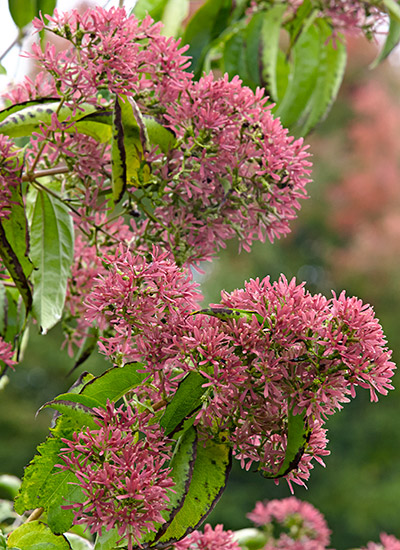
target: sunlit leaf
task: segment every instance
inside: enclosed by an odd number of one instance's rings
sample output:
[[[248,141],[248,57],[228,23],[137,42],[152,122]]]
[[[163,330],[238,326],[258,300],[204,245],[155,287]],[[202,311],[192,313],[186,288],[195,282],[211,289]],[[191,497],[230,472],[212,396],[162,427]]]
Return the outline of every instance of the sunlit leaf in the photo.
[[[37,14],[36,9],[36,4],[37,0],[8,0],[8,4],[10,13],[15,24],[21,29],[30,23]]]
[[[370,66],[370,68],[374,68],[381,62],[389,56],[389,55],[400,42],[400,21],[391,15],[390,20],[389,31],[388,31],[385,42],[380,52],[377,57],[374,61]]]
[[[59,536],[52,533],[50,529],[44,524],[38,521],[34,521],[22,524],[11,533],[8,540],[8,548],[14,547],[19,548],[22,550],[71,550],[71,547],[67,539],[62,535]]]

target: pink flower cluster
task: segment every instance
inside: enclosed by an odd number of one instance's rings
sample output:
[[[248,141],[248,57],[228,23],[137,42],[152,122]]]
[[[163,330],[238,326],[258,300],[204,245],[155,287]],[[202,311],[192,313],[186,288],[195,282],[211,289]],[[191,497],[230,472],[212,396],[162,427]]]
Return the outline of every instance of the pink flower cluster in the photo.
[[[7,367],[13,368],[13,366],[17,363],[13,359],[14,352],[11,344],[5,341],[0,336],[0,364],[4,364]]]
[[[149,424],[148,413],[137,413],[131,406],[115,408],[114,404],[108,403],[106,409],[94,409],[98,417],[95,421],[99,428],[95,430],[85,429],[79,433],[75,433],[72,441],[63,440],[66,445],[60,455],[64,462],[57,467],[73,472],[76,476],[78,485],[82,488],[85,498],[84,502],[65,505],[63,509],[72,509],[75,515],[74,524],[85,524],[93,534],[116,528],[120,536],[127,539],[129,550],[138,542],[143,534],[157,530],[156,524],[166,522],[160,513],[168,508],[169,493],[174,484],[166,463],[170,458],[168,442],[157,424]]]
[[[282,500],[272,500],[268,502],[257,502],[254,510],[246,516],[257,525],[255,526],[261,527],[267,538],[267,542],[263,550],[267,550],[280,549],[285,550],[289,549],[294,550],[321,550],[329,544],[331,531],[329,530],[326,522],[322,514],[315,508],[310,503],[301,501],[294,497],[290,497]]]
[[[400,540],[395,537],[396,536],[386,534],[385,532],[380,535],[380,543],[369,542],[366,547],[361,550],[400,550]]]
[[[347,298],[344,293],[329,299],[321,295],[312,295],[293,280],[289,282],[283,277],[273,284],[268,278],[246,282],[244,289],[222,294],[222,300],[210,310],[196,311],[198,295],[188,272],[178,267],[168,258],[154,253],[150,262],[139,256],[123,253],[119,256],[107,259],[111,271],[100,279],[87,301],[87,319],[98,323],[101,329],[112,329],[112,334],[103,339],[100,349],[115,362],[141,360],[161,392],[173,391],[182,376],[195,370],[205,377],[206,390],[203,406],[195,420],[207,435],[216,436],[222,430],[227,430],[236,456],[247,469],[253,464],[270,478],[276,475],[285,457],[290,414],[303,415],[307,438],[294,471],[286,473],[286,480],[302,484],[309,476],[312,457],[322,463],[322,456],[327,454],[324,421],[354,395],[357,386],[369,389],[373,401],[377,401],[377,393],[385,394],[390,389],[394,366],[380,325],[371,307],[354,298]]]
[[[240,246],[248,250],[255,239],[272,239],[289,233],[289,224],[300,207],[299,199],[306,197],[305,187],[310,178],[309,154],[301,139],[295,141],[273,115],[262,90],[251,91],[236,77],[230,83],[227,77],[216,79],[210,74],[196,82],[187,70],[190,63],[178,41],[162,36],[160,26],[147,17],[142,21],[120,9],[105,10],[99,7],[80,14],[76,10],[66,13],[55,12],[53,16],[34,20],[37,31],[47,29],[68,41],[70,45],[59,50],[49,42],[44,52],[36,43],[31,54],[44,72],[33,82],[28,80],[6,95],[14,101],[45,95],[60,99],[60,104],[72,106],[78,112],[83,103],[91,103],[107,113],[113,108],[115,95],[132,97],[144,117],[151,117],[171,132],[171,147],[166,151],[154,143],[142,154],[151,171],[146,185],[127,182],[131,202],[141,215],[132,222],[132,242],[151,251],[154,244],[170,251],[180,265],[212,258],[228,239],[238,235]],[[91,205],[99,185],[110,192],[110,144],[96,144],[93,139],[73,131],[74,123],[67,119],[62,122],[54,115],[52,122],[34,134],[27,150],[27,161],[38,168],[62,166],[63,174],[58,177],[66,198],[84,206]],[[65,166],[71,171],[65,175]]]
[[[234,539],[232,530],[225,531],[222,525],[218,525],[213,529],[210,524],[206,524],[203,532],[198,531],[194,531],[189,535],[174,545],[175,550],[240,550],[240,546]]]

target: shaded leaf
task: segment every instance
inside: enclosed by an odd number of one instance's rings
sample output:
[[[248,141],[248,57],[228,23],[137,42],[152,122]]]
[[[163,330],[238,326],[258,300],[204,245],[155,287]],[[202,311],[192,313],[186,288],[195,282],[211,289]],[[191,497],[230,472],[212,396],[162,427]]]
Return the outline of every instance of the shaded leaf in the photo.
[[[286,4],[275,4],[268,10],[261,13],[263,19],[262,23],[261,38],[261,71],[262,83],[265,87],[269,96],[274,101],[278,101],[277,69],[279,46],[279,42],[282,18],[286,8]]]
[[[331,30],[328,24],[323,20],[318,20],[315,24],[320,32],[320,40],[321,44],[318,74],[316,84],[307,104],[299,120],[296,125],[296,133],[304,137],[315,125],[325,117],[337,95],[344,75],[346,65],[347,55],[346,47],[342,41],[337,40],[335,45],[331,39],[330,41]]]
[[[183,22],[188,15],[189,7],[189,0],[168,0],[164,8],[162,15],[162,21],[164,25],[162,29],[162,34],[168,36],[176,37],[178,36]]]
[[[99,336],[99,332],[97,326],[92,326],[89,330],[81,345],[76,354],[74,360],[74,364],[71,370],[69,371],[68,376],[76,369],[84,363],[91,355],[97,347],[97,344]]]
[[[209,440],[198,442],[190,486],[182,506],[157,542],[157,548],[165,548],[182,538],[193,530],[197,528],[212,510],[224,491],[231,466],[231,450],[228,444]]]
[[[163,415],[160,421],[160,425],[165,431],[165,435],[169,436],[181,423],[185,419],[201,406],[202,401],[201,398],[206,390],[203,386],[207,381],[205,377],[197,373],[193,372],[187,375],[180,383],[178,388],[172,400],[167,406]]]
[[[31,258],[36,268],[33,274],[34,293],[33,298],[33,313],[41,328],[43,335],[58,322],[62,315],[66,292],[67,283],[73,258],[74,244],[74,238],[73,223],[67,207],[58,200],[43,191],[38,191],[33,216],[31,231]]]
[[[275,474],[269,474],[265,472],[261,472],[263,476],[270,479],[274,479],[285,476],[293,470],[296,469],[303,455],[310,436],[310,430],[303,414],[294,415],[292,411],[289,411],[288,418],[287,441],[285,456],[283,461],[277,473]]]
[[[145,19],[146,15],[150,15],[156,22],[161,20],[164,9],[168,2],[168,0],[138,0],[135,5],[131,13],[133,13],[139,19]]]
[[[182,38],[182,43],[190,45],[187,54],[192,57],[191,69],[197,79],[200,76],[205,55],[212,41],[220,35],[226,28],[231,14],[232,4],[232,0],[207,0],[193,16],[187,25]]]
[[[53,534],[49,528],[44,524],[38,521],[33,521],[31,522],[22,524],[10,534],[8,541],[8,546],[10,547],[14,546],[23,550],[70,550],[71,547],[68,541],[63,535],[59,536]]]

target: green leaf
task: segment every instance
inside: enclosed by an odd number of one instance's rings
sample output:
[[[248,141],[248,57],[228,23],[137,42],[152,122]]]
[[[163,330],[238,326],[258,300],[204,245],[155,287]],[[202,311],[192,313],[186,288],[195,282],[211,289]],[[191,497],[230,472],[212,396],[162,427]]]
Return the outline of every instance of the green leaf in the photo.
[[[315,89],[318,75],[320,58],[320,49],[325,46],[321,43],[319,30],[314,25],[310,25],[306,31],[303,31],[292,50],[293,58],[290,69],[288,85],[284,96],[277,106],[274,112],[276,116],[281,118],[282,125],[289,128],[297,122],[305,108],[311,95]]]
[[[0,75],[6,75],[7,73],[7,71],[5,67],[0,63]]]
[[[168,129],[163,126],[152,117],[144,115],[143,119],[147,130],[149,141],[152,146],[158,145],[162,152],[166,153],[174,147],[176,143],[176,139],[174,133]]]
[[[231,450],[228,444],[209,440],[197,442],[196,455],[190,485],[182,507],[175,515],[163,534],[157,541],[157,548],[165,548],[184,537],[188,533],[197,528],[212,510],[224,491],[231,466]]]
[[[91,543],[86,539],[74,533],[65,533],[65,537],[68,541],[70,545],[72,550],[93,550],[93,544]]]
[[[59,536],[53,534],[49,528],[44,524],[38,521],[33,521],[28,523],[23,524],[12,532],[9,537],[8,542],[8,547],[17,547],[23,550],[70,550],[71,547],[68,541],[63,535]]]
[[[170,491],[169,496],[170,500],[168,505],[168,509],[161,513],[165,521],[163,524],[158,524],[159,530],[156,532],[149,532],[148,536],[141,537],[140,544],[146,546],[153,546],[162,536],[166,531],[176,515],[184,504],[190,485],[192,478],[194,463],[196,459],[197,447],[197,436],[195,428],[191,427],[180,438],[177,444],[172,458],[170,464],[172,471],[170,475],[174,482],[173,491]]]
[[[161,21],[163,12],[168,0],[138,0],[133,8],[132,13],[139,19],[145,19],[146,15],[150,15],[155,21]]]
[[[202,402],[201,398],[206,390],[203,386],[208,381],[205,377],[197,373],[193,372],[187,375],[180,383],[178,388],[172,400],[167,406],[163,415],[160,421],[160,425],[165,431],[165,435],[169,436],[184,420],[201,406]]]
[[[250,80],[250,76],[248,70],[245,53],[245,30],[240,30],[235,33],[226,41],[223,49],[222,62],[223,72],[228,73],[229,78],[233,78],[236,74],[240,76],[244,84],[248,84]]]
[[[18,353],[19,346],[21,343],[23,330],[26,316],[25,315],[25,309],[23,305],[19,291],[15,288],[7,287],[0,283],[0,334],[6,342],[17,344],[16,348]]]
[[[80,393],[86,396],[93,398],[103,406],[107,405],[107,400],[115,402],[129,391],[141,384],[148,374],[144,373],[139,373],[138,370],[144,367],[141,363],[129,363],[121,367],[114,367],[108,370],[104,373],[85,384]]]
[[[400,4],[395,0],[382,0],[382,2],[387,9],[391,17],[399,22],[400,22]]]
[[[32,271],[33,266],[28,257],[29,241],[25,211],[20,187],[12,188],[12,198],[13,204],[11,210],[10,218],[0,222],[0,255],[7,269],[22,297],[27,311],[31,310],[32,304],[32,296],[28,278]]]
[[[58,322],[62,315],[66,293],[67,281],[73,259],[74,243],[73,223],[68,209],[63,203],[42,190],[38,192],[34,210],[31,231],[31,258],[36,268],[33,274],[34,293],[33,298],[33,313],[40,325],[43,335]]]
[[[275,474],[268,474],[264,472],[261,472],[263,476],[270,479],[274,479],[285,476],[293,470],[296,469],[303,455],[310,436],[310,430],[303,414],[294,415],[292,411],[289,411],[288,418],[287,441],[285,456],[283,461],[277,473]]]
[[[183,22],[188,15],[189,7],[189,0],[168,0],[165,6],[162,16],[162,21],[164,25],[162,29],[162,35],[176,37],[178,36]]]
[[[261,13],[263,19],[262,23],[261,38],[261,63],[262,83],[265,87],[269,96],[274,101],[278,101],[277,69],[279,45],[282,18],[287,6],[283,3],[274,5],[268,10]]]
[[[305,136],[320,121],[325,117],[338,93],[344,74],[346,65],[347,55],[346,47],[339,38],[334,45],[332,40],[330,40],[331,30],[328,24],[323,20],[318,20],[315,24],[320,32],[320,41],[321,45],[318,72],[316,84],[307,104],[296,126],[296,135]]]
[[[219,36],[227,27],[232,8],[232,0],[207,0],[194,15],[189,22],[182,37],[182,43],[190,45],[187,54],[192,57],[191,69],[197,78],[200,76],[205,55],[213,40]]]
[[[400,40],[400,23],[397,19],[390,15],[390,22],[388,34],[386,35],[386,39],[382,49],[375,60],[370,66],[371,69],[374,68],[381,62],[388,57],[388,56],[398,44]]]
[[[255,528],[244,528],[233,533],[233,538],[242,548],[246,548],[248,550],[260,550],[265,548],[268,539],[266,534],[259,530]]]
[[[40,11],[43,15],[52,15],[56,6],[57,2],[57,0],[36,0],[37,4],[37,14],[38,16]]]
[[[103,532],[101,536],[97,535],[94,550],[113,550],[117,548],[117,544],[121,539],[121,535],[119,535],[117,528],[113,528],[108,531]]]
[[[55,428],[51,430],[51,433],[45,441],[38,446],[37,453],[25,470],[20,491],[15,500],[15,511],[21,515],[27,510],[42,507],[47,511],[54,500],[58,498],[60,489],[68,473],[54,467],[60,462],[59,453],[61,449],[64,445],[61,439],[72,439],[73,434],[78,427],[75,422],[66,417],[59,417]]]
[[[92,354],[97,347],[97,344],[99,336],[99,332],[97,326],[92,326],[89,330],[81,345],[76,354],[74,360],[74,364],[71,370],[69,371],[68,376],[76,369],[84,363]]]
[[[138,187],[143,182],[148,180],[150,172],[149,166],[145,161],[144,156],[144,152],[147,148],[148,137],[146,128],[140,113],[131,102],[130,98],[122,98],[116,97],[114,109],[112,141],[111,157],[112,161],[112,189],[114,202],[116,203],[120,201],[128,183]]]
[[[0,112],[0,134],[4,134],[13,137],[20,137],[29,136],[34,132],[40,131],[40,126],[50,124],[52,116],[57,112],[57,117],[60,122],[66,121],[70,122],[84,119],[87,115],[99,112],[95,105],[85,104],[80,105],[81,109],[77,110],[74,115],[72,110],[68,107],[64,105],[60,107],[60,101],[51,100],[53,101],[31,101],[15,105]],[[67,130],[71,132],[76,131],[73,126]]]
[[[95,399],[84,395],[72,393],[66,393],[58,396],[53,400],[48,402],[41,406],[37,413],[46,408],[52,408],[69,417],[79,425],[86,425],[94,429],[96,428],[96,424],[94,422],[94,416],[93,407],[101,407],[101,404]]]
[[[27,25],[30,23],[37,14],[36,9],[36,0],[8,0],[8,4],[10,13],[14,22],[19,29],[23,29]]]

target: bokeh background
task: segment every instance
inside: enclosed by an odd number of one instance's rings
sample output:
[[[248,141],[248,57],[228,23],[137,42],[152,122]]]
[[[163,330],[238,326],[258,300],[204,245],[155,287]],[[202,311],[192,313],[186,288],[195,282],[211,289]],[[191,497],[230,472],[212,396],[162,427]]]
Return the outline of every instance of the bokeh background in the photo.
[[[310,199],[305,202],[289,236],[273,244],[257,243],[251,253],[238,253],[237,243],[231,241],[218,260],[203,266],[204,273],[195,275],[202,285],[205,305],[218,301],[221,290],[231,291],[250,278],[269,276],[275,280],[281,273],[305,282],[309,291],[327,294],[343,290],[373,305],[382,324],[397,363],[400,357],[400,69],[396,55],[373,71],[368,68],[376,53],[376,46],[361,39],[351,38],[347,72],[339,97],[327,118],[307,140],[313,155],[313,182],[308,188]],[[331,547],[338,550],[363,546],[370,540],[377,540],[382,530],[400,537],[400,390],[396,389],[376,404],[370,404],[368,392],[360,390],[356,399],[328,421],[331,454],[326,460],[326,468],[316,465],[307,488],[295,488],[295,496],[310,501],[324,514],[333,533]],[[56,327],[45,337],[38,335],[35,327],[31,327],[29,343],[23,360],[11,375],[8,383],[0,392],[0,472],[22,476],[24,467],[33,456],[37,445],[47,436],[51,413],[46,410],[35,417],[36,411],[42,404],[68,388],[83,369],[98,374],[108,366],[100,355],[93,355],[75,374],[67,376],[74,362],[61,347],[63,338],[60,327]],[[228,487],[209,519],[213,523],[223,523],[228,528],[237,529],[251,524],[245,517],[257,500],[287,497],[291,492],[283,480],[278,485],[251,472],[241,472],[236,463]]]

